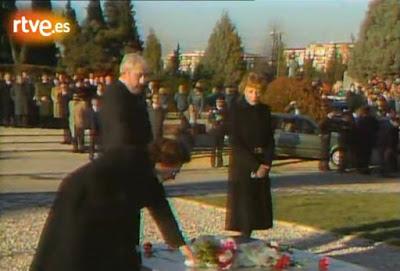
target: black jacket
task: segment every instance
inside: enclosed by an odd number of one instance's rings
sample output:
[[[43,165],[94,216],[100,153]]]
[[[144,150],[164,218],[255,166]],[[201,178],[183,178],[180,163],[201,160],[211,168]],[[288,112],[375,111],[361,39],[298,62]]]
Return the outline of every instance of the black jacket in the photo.
[[[136,241],[139,237],[140,231],[140,218],[138,214],[143,207],[148,207],[167,243],[174,247],[185,244],[165,196],[164,188],[157,180],[153,172],[153,165],[142,150],[127,149],[119,152],[109,152],[100,158],[78,169],[62,180],[59,190],[43,229],[35,256],[31,265],[30,271],[87,271],[91,270],[102,271],[132,271],[139,270],[139,260],[135,250]]]
[[[118,80],[107,88],[103,97],[103,102],[100,114],[100,118],[103,131],[103,145],[105,150],[116,148],[122,148],[126,146],[136,146],[145,147],[152,139],[151,127],[145,101],[142,94],[133,95],[122,82]]]

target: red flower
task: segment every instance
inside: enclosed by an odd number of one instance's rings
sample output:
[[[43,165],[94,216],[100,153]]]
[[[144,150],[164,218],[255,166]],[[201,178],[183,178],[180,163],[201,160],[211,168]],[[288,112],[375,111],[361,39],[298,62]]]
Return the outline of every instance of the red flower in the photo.
[[[329,266],[329,258],[327,257],[322,257],[319,261],[319,270],[323,271],[327,271]]]
[[[284,269],[290,266],[291,260],[290,256],[289,256],[285,254],[281,256],[281,257],[276,263],[274,267],[279,270]]]

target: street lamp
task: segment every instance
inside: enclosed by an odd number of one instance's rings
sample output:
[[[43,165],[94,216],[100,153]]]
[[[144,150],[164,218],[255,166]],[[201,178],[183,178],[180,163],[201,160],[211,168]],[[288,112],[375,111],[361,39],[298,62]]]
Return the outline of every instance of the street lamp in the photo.
[[[282,37],[282,32],[278,31],[274,30],[270,32],[270,34],[272,37],[273,41],[272,48],[271,61],[276,68],[276,75],[274,76],[278,77],[280,61],[279,62],[281,55]]]

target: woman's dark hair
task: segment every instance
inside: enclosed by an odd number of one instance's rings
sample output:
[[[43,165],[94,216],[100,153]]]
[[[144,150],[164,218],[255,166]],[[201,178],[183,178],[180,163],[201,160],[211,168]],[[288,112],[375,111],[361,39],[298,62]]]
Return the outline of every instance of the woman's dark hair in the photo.
[[[155,163],[159,162],[167,164],[174,165],[186,163],[190,161],[190,152],[186,146],[178,140],[169,139],[165,138],[160,138],[150,145],[150,155],[152,159]]]

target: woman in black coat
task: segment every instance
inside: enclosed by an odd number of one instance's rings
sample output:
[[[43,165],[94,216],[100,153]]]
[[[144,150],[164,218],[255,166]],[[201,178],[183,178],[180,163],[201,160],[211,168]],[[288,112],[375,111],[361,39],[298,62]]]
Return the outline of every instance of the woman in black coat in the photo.
[[[252,230],[267,229],[271,228],[273,220],[270,181],[268,177],[273,157],[274,146],[273,131],[271,124],[271,115],[269,107],[259,102],[262,85],[262,80],[258,75],[251,73],[246,80],[244,86],[244,97],[231,109],[231,136],[232,154],[229,169],[228,197],[227,206],[226,230],[239,231],[243,237],[247,238],[251,236]]]
[[[188,257],[192,259],[190,248],[186,246],[176,221],[167,202],[164,189],[159,179],[173,179],[179,170],[181,165],[189,160],[189,155],[176,141],[163,139],[150,146],[151,160],[146,158],[149,153],[138,148],[115,152],[111,151],[106,153],[100,158],[78,169],[66,177],[62,182],[42,232],[35,256],[31,265],[30,271],[131,271],[140,270],[140,260],[136,251],[135,244],[140,232],[140,222],[138,214],[143,207],[147,207],[155,220],[166,242],[173,247],[182,247],[182,252]],[[156,177],[154,169],[154,162],[158,177]]]

